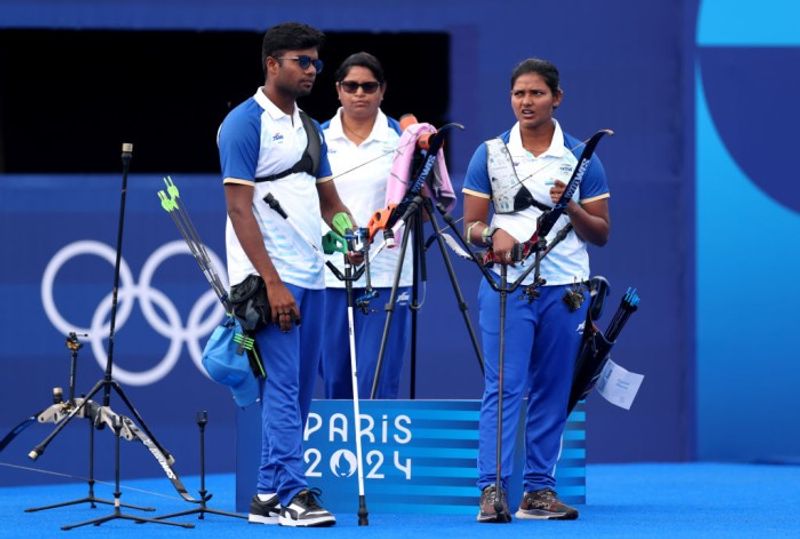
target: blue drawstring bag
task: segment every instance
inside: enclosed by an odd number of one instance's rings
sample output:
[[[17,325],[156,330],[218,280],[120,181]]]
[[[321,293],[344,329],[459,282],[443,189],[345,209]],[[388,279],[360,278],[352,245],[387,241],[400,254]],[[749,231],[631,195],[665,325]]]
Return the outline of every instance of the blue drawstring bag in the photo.
[[[247,351],[241,343],[243,339],[247,339],[237,319],[228,315],[225,320],[213,331],[204,348],[202,358],[202,363],[211,379],[230,388],[235,402],[239,407],[246,407],[260,400],[260,385],[254,374],[250,364]]]

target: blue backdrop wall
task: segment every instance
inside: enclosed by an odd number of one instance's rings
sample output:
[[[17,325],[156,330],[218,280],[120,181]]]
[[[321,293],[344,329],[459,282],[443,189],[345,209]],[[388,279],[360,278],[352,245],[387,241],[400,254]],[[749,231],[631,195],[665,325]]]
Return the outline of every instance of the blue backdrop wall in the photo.
[[[736,76],[724,54],[710,45],[719,43],[712,21],[729,22],[711,2],[665,1],[642,4],[621,1],[507,2],[501,11],[481,2],[444,2],[436,10],[422,2],[382,2],[379,9],[365,10],[360,2],[307,2],[302,14],[286,6],[243,0],[220,2],[131,2],[4,2],[0,8],[0,28],[215,29],[258,31],[283,20],[301,19],[329,31],[349,30],[395,32],[429,30],[450,33],[450,90],[420,86],[423,92],[449,91],[449,117],[468,128],[452,138],[450,167],[458,186],[474,146],[513,124],[508,98],[509,71],[518,60],[534,55],[552,59],[561,69],[566,98],[558,117],[570,132],[582,139],[600,127],[612,127],[618,134],[599,149],[611,181],[612,239],[605,248],[592,250],[593,271],[611,279],[614,303],[629,285],[638,287],[643,303],[614,352],[616,362],[647,376],[632,411],[620,411],[593,395],[588,402],[587,444],[589,461],[680,460],[703,458],[755,458],[774,453],[778,440],[757,434],[746,444],[729,444],[730,437],[742,430],[741,416],[725,412],[753,386],[744,383],[755,353],[740,340],[716,338],[742,323],[733,307],[746,306],[746,299],[729,295],[745,274],[738,269],[752,258],[716,233],[725,221],[703,201],[718,189],[694,191],[695,164],[699,180],[707,169],[730,190],[729,170],[717,168],[717,153],[705,151],[716,135],[708,127],[708,73],[717,68],[714,108],[738,102],[724,76]],[[97,329],[108,313],[120,180],[115,176],[7,176],[0,177],[0,242],[4,264],[0,268],[3,391],[0,395],[0,433],[49,403],[50,386],[67,384],[69,354],[63,344],[66,329]],[[193,260],[181,252],[178,235],[154,195],[161,187],[159,175],[133,175],[130,179],[124,258],[130,273],[120,309],[131,313],[119,327],[115,354],[119,380],[161,441],[178,456],[180,471],[196,470],[194,412],[209,409],[209,458],[211,471],[233,469],[233,405],[224,389],[207,380],[196,365],[198,348],[215,321],[209,292]],[[438,253],[431,253],[427,303],[421,314],[418,397],[479,398],[481,377]],[[223,197],[218,178],[164,170],[174,176],[204,240],[222,258]],[[747,320],[747,331],[759,334],[758,360],[769,358],[770,371],[758,382],[760,402],[773,418],[788,403],[789,346],[755,318]],[[80,352],[78,385],[85,391],[100,377],[103,354],[102,328]],[[42,427],[33,427],[2,454],[4,461],[27,465],[24,454],[47,433]],[[755,209],[745,183],[737,209],[746,207],[760,217],[780,215],[782,226],[796,222],[796,206],[789,200],[766,212]],[[50,449],[82,459],[85,431],[73,426]],[[472,267],[455,261],[460,283],[474,312],[478,276]],[[133,467],[143,473],[158,472],[143,451],[127,449]],[[748,142],[734,121],[725,132],[725,140]],[[775,295],[792,296],[782,289],[752,300],[751,313]],[[800,437],[797,433],[781,446],[788,453],[800,454]],[[14,481],[31,481],[29,472],[4,470]],[[775,227],[769,245],[788,247]],[[719,119],[737,117],[737,111],[719,108]],[[756,137],[772,148],[781,137]],[[725,361],[727,374],[720,378],[718,361]],[[124,413],[122,403],[112,398],[112,406]],[[747,111],[767,106],[762,99]],[[792,275],[789,262],[780,275]],[[698,380],[695,386],[695,334]],[[703,23],[695,35],[697,13]]]
[[[800,454],[800,430],[795,414],[796,381],[800,375],[795,330],[800,292],[789,282],[798,275],[800,260],[796,237],[800,228],[800,185],[791,162],[794,129],[800,117],[796,103],[800,82],[795,68],[800,60],[800,34],[793,22],[800,14],[797,2],[770,0],[752,12],[745,2],[705,1],[700,8],[696,36],[695,112],[697,207],[697,305],[698,453],[701,458],[762,459],[769,461],[797,461]],[[754,95],[753,107],[741,107]]]

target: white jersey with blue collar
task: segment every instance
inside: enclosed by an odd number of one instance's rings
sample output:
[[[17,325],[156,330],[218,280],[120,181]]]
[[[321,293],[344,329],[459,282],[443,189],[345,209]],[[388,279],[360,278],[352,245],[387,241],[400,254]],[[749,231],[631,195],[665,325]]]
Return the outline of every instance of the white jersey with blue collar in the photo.
[[[581,141],[563,132],[558,122],[554,119],[555,130],[549,148],[536,158],[523,147],[518,123],[499,137],[507,144],[517,176],[528,189],[537,201],[549,207],[553,207],[549,192],[556,179],[566,184],[571,176],[583,147]],[[541,262],[541,275],[548,285],[563,285],[585,280],[590,277],[589,259],[585,242],[573,230]],[[515,213],[495,214],[490,225],[503,229],[520,242],[528,240],[536,230],[536,220],[543,211],[533,206]],[[491,199],[492,192],[487,167],[487,144],[481,144],[471,159],[465,179],[463,193],[471,195]],[[583,203],[610,197],[605,174],[600,158],[596,154],[590,161],[582,182],[573,199]],[[524,262],[508,269],[508,277],[510,281],[514,280],[535,260],[532,255]],[[548,243],[570,221],[566,213],[561,216],[547,237]],[[534,278],[532,272],[523,283],[531,284]]]
[[[294,173],[274,181],[256,182],[257,178],[279,173],[292,167],[301,157],[306,148],[308,139],[296,105],[292,115],[284,114],[259,88],[256,93],[231,111],[220,126],[217,139],[224,183],[250,185],[254,187],[253,212],[258,222],[266,249],[282,281],[310,289],[324,289],[324,261],[321,256],[321,237],[319,231],[321,216],[316,183],[329,180],[330,170],[324,137],[320,126],[315,121],[321,145],[320,163],[316,178],[304,172]],[[228,217],[226,225],[226,246],[229,283],[237,284],[256,271],[243,249]],[[267,193],[272,193],[301,232],[302,236],[263,201]],[[313,242],[317,251],[307,244],[302,235]]]
[[[322,125],[328,149],[328,157],[339,197],[348,208],[359,226],[366,226],[375,211],[384,207],[387,182],[392,165],[394,153],[400,138],[400,128],[397,121],[388,117],[379,110],[371,132],[363,142],[357,145],[345,136],[342,125],[340,108],[334,117]],[[400,248],[384,249],[377,258],[371,261],[371,284],[375,287],[391,287],[399,256]],[[412,251],[408,249],[404,261],[399,286],[410,286],[412,279]],[[326,286],[340,288],[346,286],[330,272],[325,271]],[[343,272],[343,257],[339,252],[326,257]],[[364,276],[354,286],[363,287],[367,284]],[[322,226],[323,234],[330,230],[323,221]],[[376,244],[381,239],[378,234]]]

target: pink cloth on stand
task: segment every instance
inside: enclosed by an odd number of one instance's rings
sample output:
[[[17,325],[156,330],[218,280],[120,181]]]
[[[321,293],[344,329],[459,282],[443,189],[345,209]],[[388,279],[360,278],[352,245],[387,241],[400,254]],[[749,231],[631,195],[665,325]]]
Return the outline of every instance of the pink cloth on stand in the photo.
[[[386,205],[399,203],[407,193],[410,184],[413,180],[411,166],[414,154],[417,148],[417,141],[421,135],[428,133],[432,135],[438,131],[429,123],[419,123],[409,126],[402,134],[394,158],[387,184],[385,201]],[[421,193],[425,196],[433,198],[444,206],[448,212],[456,205],[456,196],[446,166],[443,149],[440,149],[437,154],[437,158],[432,171],[434,182],[426,181]],[[397,245],[402,240],[402,230],[396,230],[395,234]],[[432,182],[433,188],[433,194],[429,186]]]

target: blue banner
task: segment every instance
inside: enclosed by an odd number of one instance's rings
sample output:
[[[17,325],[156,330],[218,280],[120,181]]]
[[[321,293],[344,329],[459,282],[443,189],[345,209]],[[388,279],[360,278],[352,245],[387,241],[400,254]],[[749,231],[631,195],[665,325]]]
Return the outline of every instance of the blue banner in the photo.
[[[407,400],[389,401],[367,400],[360,403],[364,486],[369,511],[393,513],[475,514],[479,492],[477,486],[478,426],[480,400]],[[352,400],[314,400],[306,427],[304,447],[305,474],[310,486],[322,488],[326,508],[335,512],[357,512],[358,477]],[[562,441],[562,451],[556,471],[559,496],[567,503],[586,503],[585,468],[585,411],[580,403],[569,419]],[[261,448],[261,425],[260,408],[254,406],[239,412],[237,419],[237,510],[246,512],[255,490]],[[509,497],[511,504],[518,503],[522,495],[522,471],[524,459],[524,414],[521,414],[515,446],[514,472],[511,479]]]

